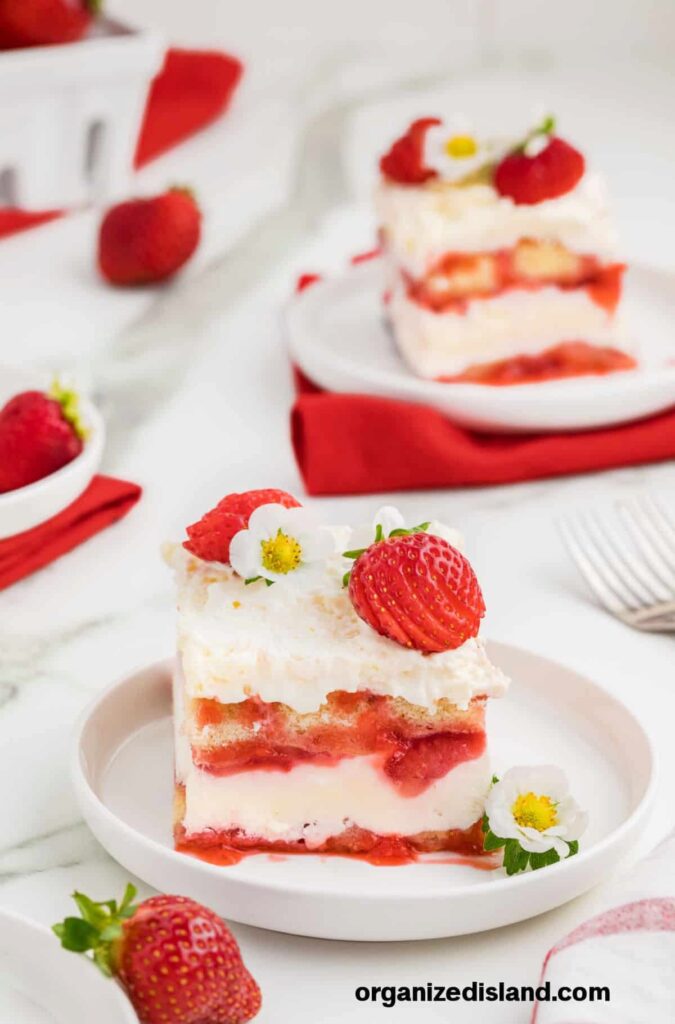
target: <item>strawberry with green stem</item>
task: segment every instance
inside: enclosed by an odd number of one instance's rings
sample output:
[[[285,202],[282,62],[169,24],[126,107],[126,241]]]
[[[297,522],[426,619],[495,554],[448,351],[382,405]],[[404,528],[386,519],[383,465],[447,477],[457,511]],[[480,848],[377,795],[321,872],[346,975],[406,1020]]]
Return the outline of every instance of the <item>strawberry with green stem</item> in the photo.
[[[244,1024],[257,1015],[261,1005],[261,995],[258,985],[245,967],[236,941],[224,922],[211,910],[186,897],[166,895],[157,896],[135,904],[136,889],[128,884],[122,899],[96,902],[79,892],[72,894],[81,915],[69,917],[52,928],[64,949],[89,956],[106,976],[117,978],[126,992],[142,1024]]]

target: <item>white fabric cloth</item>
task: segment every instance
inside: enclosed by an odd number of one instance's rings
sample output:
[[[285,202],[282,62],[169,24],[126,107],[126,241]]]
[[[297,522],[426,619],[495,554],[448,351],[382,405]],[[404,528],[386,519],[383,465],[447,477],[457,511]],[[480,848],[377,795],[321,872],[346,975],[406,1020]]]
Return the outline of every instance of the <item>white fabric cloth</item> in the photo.
[[[675,832],[625,878],[617,882],[616,904],[575,929],[550,950],[544,962],[541,981],[550,983],[551,992],[556,992],[560,986],[576,987],[608,986],[610,993],[609,1001],[558,1001],[538,1002],[533,1013],[532,1024],[671,1024],[675,1019]]]

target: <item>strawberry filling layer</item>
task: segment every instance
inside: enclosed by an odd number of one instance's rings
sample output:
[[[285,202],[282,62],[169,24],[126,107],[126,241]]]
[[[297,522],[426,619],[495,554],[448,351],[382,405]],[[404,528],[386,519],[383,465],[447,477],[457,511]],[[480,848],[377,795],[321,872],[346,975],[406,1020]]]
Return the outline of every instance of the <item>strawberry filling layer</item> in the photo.
[[[557,244],[523,240],[513,249],[479,253],[446,253],[422,279],[415,279],[406,272],[402,272],[408,298],[432,312],[464,314],[472,301],[501,295],[513,290],[536,291],[546,287],[555,286],[563,290],[584,289],[594,302],[609,313],[614,311],[621,297],[622,277],[626,267],[622,264],[602,265],[595,256],[573,254]]]
[[[435,715],[411,713],[411,705],[391,698],[362,692],[354,693],[337,692],[331,694],[320,712],[313,715],[295,715],[283,704],[269,704],[254,698],[235,705],[225,705],[213,700],[201,699],[193,701],[191,711],[197,731],[197,741],[192,742],[192,762],[201,770],[220,776],[255,770],[288,772],[300,763],[332,765],[344,758],[375,754],[385,776],[401,795],[414,797],[463,762],[480,757],[485,752],[484,701],[476,698],[465,713],[453,706]]]
[[[535,355],[522,355],[490,363],[472,365],[459,375],[439,378],[443,382],[477,383],[496,386],[541,382],[547,380],[589,375],[601,375],[635,368],[637,363],[630,355],[615,348],[595,346],[582,341],[561,343]]]
[[[374,863],[395,865],[414,861],[419,854],[445,851],[467,856],[484,857],[482,824],[478,820],[468,829],[454,829],[437,832],[426,832],[408,836],[379,834],[370,830],[352,826],[340,833],[332,836],[319,846],[309,848],[303,839],[293,842],[267,839],[247,834],[240,829],[210,829],[187,836],[181,824],[177,824],[174,830],[176,848],[222,866],[237,863],[243,855],[264,852],[286,854],[334,854],[359,857]]]

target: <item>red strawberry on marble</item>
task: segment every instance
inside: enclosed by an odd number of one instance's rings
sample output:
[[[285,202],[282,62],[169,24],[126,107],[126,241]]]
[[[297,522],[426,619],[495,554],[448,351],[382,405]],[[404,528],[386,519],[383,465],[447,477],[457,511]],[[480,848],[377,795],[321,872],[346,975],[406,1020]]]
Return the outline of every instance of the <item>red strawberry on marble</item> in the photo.
[[[395,141],[388,152],[380,159],[380,170],[386,178],[397,183],[417,185],[438,176],[436,171],[424,165],[424,143],[428,129],[441,123],[438,118],[422,118],[413,122],[404,135]]]
[[[0,411],[0,493],[16,490],[42,479],[71,462],[82,450],[86,432],[79,417],[78,397],[74,391],[62,388],[55,384],[51,392],[27,391],[14,396]]]
[[[270,504],[280,504],[287,508],[297,507],[301,504],[291,495],[284,491],[276,489],[261,489],[227,495],[221,500],[216,507],[208,512],[196,523],[187,527],[188,539],[183,545],[188,551],[203,560],[225,563],[229,562],[229,546],[234,535],[247,527],[252,512],[261,505]]]
[[[571,191],[583,176],[585,169],[585,160],[581,153],[561,138],[551,136],[542,150],[531,156],[527,156],[527,146],[509,154],[495,167],[494,186],[500,194],[510,198],[517,204],[532,205],[561,196]]]
[[[100,0],[0,0],[0,49],[8,49],[69,43],[81,39],[101,9]]]
[[[141,285],[163,281],[174,275],[190,258],[198,247],[201,236],[201,212],[191,191],[186,188],[174,188],[156,197],[135,199],[117,204],[108,210],[102,221],[99,234],[98,261],[100,272],[107,281],[118,286]]]
[[[257,1015],[261,1006],[261,990],[244,965],[237,942],[223,921],[211,910],[186,897],[167,895],[156,896],[134,905],[136,890],[129,884],[121,903],[114,901],[96,902],[77,892],[72,895],[82,916],[67,918],[52,929],[68,951],[89,954],[105,975],[116,977],[124,988],[142,1024],[244,1024]]]
[[[377,632],[404,646],[426,653],[439,652],[457,648],[468,639],[477,635],[485,607],[479,584],[468,560],[444,539],[419,530],[380,540],[358,554],[349,578],[349,594],[356,613]]]

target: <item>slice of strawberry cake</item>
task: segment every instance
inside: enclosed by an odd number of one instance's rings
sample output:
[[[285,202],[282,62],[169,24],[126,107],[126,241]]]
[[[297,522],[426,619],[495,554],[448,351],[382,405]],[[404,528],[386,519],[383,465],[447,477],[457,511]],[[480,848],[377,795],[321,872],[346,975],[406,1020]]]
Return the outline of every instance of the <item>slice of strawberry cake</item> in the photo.
[[[178,589],[178,656],[174,689],[176,760],[175,840],[178,848],[194,851],[321,851],[408,859],[418,851],[482,852],[481,816],[491,777],[485,737],[485,704],[506,691],[507,679],[491,664],[477,635],[485,605],[473,569],[457,548],[457,533],[435,522],[408,529],[396,509],[381,508],[371,530],[318,527],[305,508],[286,492],[264,490],[229,495],[189,529],[184,545],[167,545],[165,555],[176,574]]]
[[[519,140],[477,137],[463,123],[426,118],[415,121],[380,160],[382,176],[376,195],[376,207],[388,274],[387,309],[398,347],[411,370],[423,378],[503,384],[628,369],[636,365],[617,315],[625,266],[617,261],[615,232],[602,179],[587,170],[583,154],[555,134],[555,121],[549,117]]]

